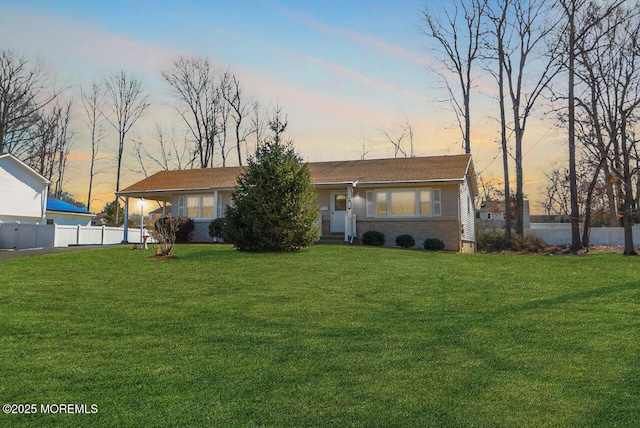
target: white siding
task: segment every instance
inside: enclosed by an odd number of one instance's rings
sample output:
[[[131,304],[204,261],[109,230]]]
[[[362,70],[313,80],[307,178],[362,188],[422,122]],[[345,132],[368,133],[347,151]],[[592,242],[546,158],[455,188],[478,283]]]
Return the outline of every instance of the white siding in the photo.
[[[19,162],[9,157],[5,157],[0,159],[0,203],[0,221],[24,221],[39,222],[43,220],[48,185],[44,180]]]
[[[326,190],[324,189],[320,190],[316,190],[317,197],[317,201],[320,211],[322,217],[322,221],[329,222],[330,220],[330,190]]]
[[[46,220],[53,220],[54,223],[60,225],[75,225],[90,226],[93,215],[87,214],[76,214],[72,213],[51,211],[46,211]]]
[[[461,237],[463,241],[468,241],[475,242],[475,210],[472,196],[469,184],[469,180],[467,176],[460,188],[460,211],[462,232]]]

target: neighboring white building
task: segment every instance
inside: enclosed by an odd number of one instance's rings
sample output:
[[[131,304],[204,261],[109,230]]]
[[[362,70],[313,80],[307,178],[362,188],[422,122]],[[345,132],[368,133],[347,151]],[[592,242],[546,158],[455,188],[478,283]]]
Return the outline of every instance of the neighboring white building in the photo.
[[[11,154],[0,155],[0,222],[8,223],[10,222],[88,226],[91,222],[93,215],[86,210],[54,198],[47,198],[50,181]]]
[[[10,154],[0,155],[0,222],[15,222],[42,223],[45,218],[45,214],[48,189],[50,182],[27,165]]]
[[[486,200],[488,201],[482,201],[480,208],[476,211],[476,224],[480,230],[487,230],[504,229],[506,224],[505,219],[505,208],[504,201]],[[524,229],[530,229],[530,218],[529,201],[524,199]],[[512,223],[512,227],[515,227],[515,223]],[[512,215],[516,215],[513,212]]]

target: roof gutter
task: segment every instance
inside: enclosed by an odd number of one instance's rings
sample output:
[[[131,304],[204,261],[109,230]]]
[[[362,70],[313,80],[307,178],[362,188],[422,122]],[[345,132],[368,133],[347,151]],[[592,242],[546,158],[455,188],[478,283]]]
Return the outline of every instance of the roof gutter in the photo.
[[[177,192],[193,192],[213,190],[233,190],[234,187],[224,186],[219,187],[180,188],[145,190],[120,191],[114,193],[118,196],[124,196],[144,193],[149,194],[174,193]],[[382,185],[400,184],[433,183],[444,183],[448,182],[455,183],[462,182],[466,179],[463,177],[461,178],[440,179],[422,180],[405,180],[383,181],[367,181],[359,180],[357,184],[359,186]],[[311,183],[315,186],[328,186],[349,185],[353,185],[354,181],[350,180],[348,181],[343,181]]]
[[[401,184],[412,183],[439,183],[450,182],[454,183],[461,182],[465,180],[465,178],[453,178],[449,179],[442,179],[420,180],[406,180],[384,181],[365,181],[361,180],[358,182],[358,186],[377,185]],[[354,181],[346,181],[342,182],[333,182],[313,183],[314,186],[321,186],[344,185],[352,185]]]
[[[181,192],[200,191],[215,190],[232,190],[234,187],[223,186],[225,187],[216,187],[194,188],[179,188],[165,189],[143,190],[122,191],[114,192],[118,196],[124,196],[143,193],[150,194],[168,193]]]

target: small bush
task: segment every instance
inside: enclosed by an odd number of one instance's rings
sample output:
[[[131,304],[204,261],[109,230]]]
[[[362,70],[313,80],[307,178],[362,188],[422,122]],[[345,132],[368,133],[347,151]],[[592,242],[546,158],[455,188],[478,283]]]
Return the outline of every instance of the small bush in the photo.
[[[225,219],[223,218],[218,218],[210,222],[208,227],[209,231],[209,235],[213,238],[224,238],[224,233],[223,233],[225,225]]]
[[[171,229],[175,231],[175,243],[185,243],[191,241],[191,234],[195,227],[193,220],[185,217],[165,217],[157,220],[155,224],[156,229],[165,227],[164,223],[168,222],[171,223]]]
[[[477,231],[476,242],[477,248],[479,251],[490,252],[498,252],[506,250],[508,246],[505,240],[504,231],[495,231],[485,232]]]
[[[191,241],[192,237],[192,233],[195,227],[195,225],[192,219],[184,217],[177,218],[178,222],[178,231],[176,235],[176,243],[186,243]]]
[[[546,245],[545,241],[535,236],[531,235],[519,236],[517,235],[512,239],[513,243],[513,249],[516,251],[520,251],[532,253],[538,253],[546,250],[547,245]]]
[[[412,236],[407,234],[403,234],[396,237],[396,245],[402,248],[410,248],[415,246],[415,240]]]
[[[476,240],[477,248],[479,251],[490,252],[499,252],[509,250],[522,252],[537,253],[544,251],[546,248],[546,243],[541,239],[531,235],[526,235],[522,237],[512,233],[510,245],[505,241],[505,237],[503,229],[498,231],[488,232],[478,232]]]
[[[426,238],[423,244],[424,249],[430,251],[440,251],[444,250],[445,246],[444,242],[442,240],[435,238]]]
[[[174,245],[176,242],[176,236],[178,228],[178,224],[177,219],[167,218],[162,218],[155,221],[154,228],[149,230],[150,235],[154,240],[153,248],[155,256],[169,256],[172,254]]]
[[[385,240],[385,236],[383,233],[373,230],[365,232],[362,236],[362,242],[364,245],[379,246],[384,245]]]

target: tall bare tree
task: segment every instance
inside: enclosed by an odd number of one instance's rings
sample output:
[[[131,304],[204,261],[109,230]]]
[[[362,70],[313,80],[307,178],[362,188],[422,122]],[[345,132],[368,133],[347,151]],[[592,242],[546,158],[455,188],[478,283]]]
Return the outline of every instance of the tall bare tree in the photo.
[[[617,173],[621,168],[619,156],[610,156],[610,152],[619,154],[618,137],[619,133],[618,116],[618,107],[615,101],[618,85],[610,85],[618,79],[615,73],[619,72],[618,61],[620,45],[615,39],[616,29],[621,23],[621,8],[597,21],[591,31],[576,41],[577,49],[575,73],[578,82],[581,86],[579,93],[575,98],[576,108],[575,118],[576,138],[581,144],[585,153],[584,162],[591,164],[593,173],[588,187],[587,200],[584,212],[584,223],[582,235],[582,245],[588,248],[594,196],[603,175],[604,187],[608,200],[609,226],[618,226],[618,199],[624,194]],[[590,9],[589,15],[596,16],[600,13],[599,5]]]
[[[104,114],[103,114],[105,94],[98,83],[94,81],[88,91],[81,89],[81,99],[85,113],[88,127],[91,147],[91,157],[89,169],[89,178],[87,199],[86,208],[90,211],[93,183],[94,178],[96,174],[96,162],[100,147],[100,144],[104,137]]]
[[[24,144],[28,144],[33,137],[30,128],[35,125],[39,118],[39,112],[57,98],[60,93],[54,86],[48,73],[43,63],[37,60],[34,61],[10,49],[0,49],[0,154],[11,153],[18,155]]]
[[[512,226],[511,215],[511,205],[507,199],[510,192],[509,160],[507,126],[505,99],[505,79],[504,74],[506,66],[505,42],[507,26],[507,18],[510,0],[499,0],[496,4],[496,8],[487,8],[487,17],[490,22],[488,31],[486,37],[492,39],[487,42],[487,46],[494,54],[489,54],[493,66],[497,62],[497,73],[495,70],[496,66],[488,68],[496,79],[498,86],[498,99],[500,119],[500,140],[502,156],[505,203],[505,241],[507,249],[511,247],[511,230]]]
[[[391,129],[385,129],[381,131],[384,135],[385,139],[394,147],[394,158],[397,158],[399,154],[402,157],[414,157],[415,155],[414,135],[413,128],[408,118],[403,123]],[[406,146],[406,145],[408,145],[408,150]]]
[[[229,139],[229,124],[232,113],[231,114],[232,107],[227,101],[227,97],[231,97],[225,93],[231,91],[231,85],[230,81],[231,77],[231,73],[225,73],[220,76],[219,85],[217,89],[220,99],[220,103],[217,104],[214,110],[214,115],[216,119],[216,124],[217,132],[215,136],[215,139],[220,149],[220,155],[222,168],[226,166],[227,157],[233,148],[227,146]]]
[[[129,74],[123,70],[118,73],[113,74],[105,78],[105,87],[106,95],[111,107],[111,115],[105,116],[108,123],[117,131],[118,135],[117,171],[116,182],[116,192],[120,191],[120,184],[122,160],[126,136],[133,126],[142,115],[149,105],[149,95],[143,87],[141,80],[133,75]],[[117,196],[114,202],[117,207],[118,204]],[[116,211],[116,224],[118,221],[117,209]]]
[[[231,114],[234,124],[238,164],[242,166],[242,143],[246,142],[247,133],[242,132],[242,126],[244,118],[248,115],[248,104],[244,96],[239,80],[234,74],[227,72],[222,81],[222,95],[225,100],[231,109]]]
[[[450,95],[450,100],[454,109],[462,135],[462,145],[466,153],[471,153],[471,109],[470,105],[474,63],[477,59],[479,54],[482,35],[482,26],[487,5],[487,0],[449,0],[431,8],[426,8],[423,13],[425,25],[422,30],[426,36],[436,41],[442,62],[449,73],[453,74],[458,81],[460,95],[456,95],[457,91],[453,89],[454,85],[450,83],[450,77],[442,75]]]
[[[73,134],[69,126],[71,119],[72,104],[70,101],[62,105],[56,103],[47,112],[43,111],[38,113],[38,120],[33,129],[33,138],[29,143],[28,149],[23,153],[23,160],[40,174],[52,182],[50,194],[58,198],[63,192],[64,177]]]
[[[134,145],[133,154],[137,161],[140,169],[136,171],[147,177],[148,160],[154,168],[166,171],[173,170],[191,169],[196,159],[193,152],[189,148],[189,143],[186,135],[180,143],[174,128],[168,136],[159,123],[156,123],[155,135],[153,139],[154,143],[153,147],[149,147],[149,144],[145,144],[138,142]]]
[[[253,147],[249,147],[247,143],[245,148],[248,153],[255,153],[259,146],[266,140],[269,123],[269,117],[264,111],[259,101],[254,101],[251,106],[250,117],[250,129],[246,139],[253,134],[254,143]]]
[[[516,198],[516,234],[524,236],[524,189],[523,144],[527,123],[542,92],[546,89],[553,78],[559,73],[560,69],[557,65],[556,54],[557,50],[552,50],[550,55],[544,55],[548,52],[544,43],[554,28],[553,21],[549,20],[549,2],[542,0],[509,0],[504,3],[510,9],[509,14],[511,23],[508,27],[504,44],[504,68],[510,97],[512,113],[512,124],[515,143]]]
[[[619,117],[619,131],[620,139],[619,143],[622,167],[620,172],[623,191],[623,198],[622,213],[624,232],[624,255],[637,255],[633,241],[634,203],[635,198],[633,194],[634,178],[639,172],[635,168],[638,140],[635,133],[639,118],[638,112],[640,105],[640,21],[637,14],[632,16],[633,11],[624,6],[621,10],[622,16],[633,17],[623,21],[614,32],[610,33],[613,44],[617,42],[618,61],[614,68],[619,70],[616,74],[615,86],[618,94],[617,101]]]
[[[218,114],[222,101],[219,89],[219,79],[209,59],[204,57],[181,57],[173,61],[172,68],[162,71],[162,75],[167,83],[172,87],[174,97],[179,101],[174,107],[187,126],[193,139],[194,149],[201,168],[212,166],[215,149],[216,137],[219,131]]]
[[[564,26],[561,33],[560,42],[564,44],[565,57],[562,64],[566,70],[568,77],[568,89],[567,93],[568,111],[567,121],[568,129],[569,173],[571,204],[571,235],[572,239],[571,250],[575,252],[583,248],[580,232],[580,214],[579,210],[576,153],[576,98],[575,94],[576,82],[576,59],[580,54],[580,47],[584,38],[589,37],[592,31],[605,17],[610,15],[623,4],[626,0],[606,0],[602,2],[594,0],[558,0],[557,4],[561,12],[561,20]]]

